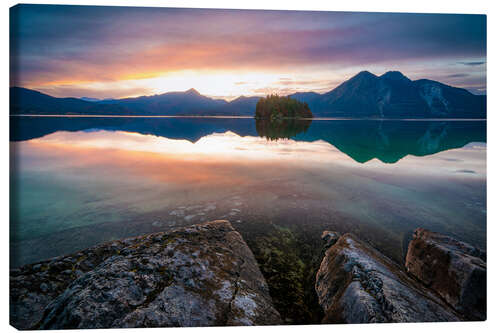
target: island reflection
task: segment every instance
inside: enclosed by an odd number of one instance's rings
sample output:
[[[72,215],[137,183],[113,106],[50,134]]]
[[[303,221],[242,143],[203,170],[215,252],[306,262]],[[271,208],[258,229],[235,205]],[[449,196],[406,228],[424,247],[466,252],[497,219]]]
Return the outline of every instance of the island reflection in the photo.
[[[223,133],[229,131],[240,136],[260,136],[270,140],[291,139],[298,141],[312,142],[320,140],[327,142],[346,154],[356,162],[364,163],[373,159],[377,159],[385,163],[396,163],[407,155],[424,156],[451,149],[460,148],[471,142],[486,142],[486,121],[431,121],[427,120],[413,121],[381,120],[314,120],[284,119],[273,121],[247,119],[173,118],[78,118],[54,117],[49,118],[33,117],[10,117],[11,126],[10,141],[24,141],[41,137],[59,131],[84,131],[101,129],[112,131],[121,131],[152,135],[172,139],[181,139],[194,142],[213,133]]]
[[[369,240],[385,253],[399,261],[403,252],[401,245],[408,233],[420,226],[450,234],[484,248],[485,244],[486,190],[486,145],[481,143],[471,143],[463,147],[423,157],[407,156],[392,164],[386,164],[375,158],[361,164],[327,141],[320,139],[299,140],[300,135],[309,135],[315,124],[313,120],[308,132],[289,139],[275,141],[253,135],[240,135],[230,131],[209,134],[194,141],[116,130],[58,131],[36,139],[11,143],[12,164],[11,183],[11,217],[12,265],[18,265],[74,251],[97,243],[215,219],[229,219],[243,234],[274,225],[298,228],[315,240],[324,228],[354,233]]]
[[[306,133],[309,128],[311,124],[312,120],[308,119],[280,119],[272,120],[256,119],[255,124],[257,132],[260,137],[264,137],[271,141],[275,141],[281,139],[290,139],[302,133]]]

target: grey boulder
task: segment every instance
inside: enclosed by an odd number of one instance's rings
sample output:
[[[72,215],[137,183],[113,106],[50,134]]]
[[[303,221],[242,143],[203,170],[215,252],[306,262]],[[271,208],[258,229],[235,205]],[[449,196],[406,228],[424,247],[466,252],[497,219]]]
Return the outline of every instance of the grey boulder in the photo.
[[[486,320],[486,255],[484,251],[448,236],[419,228],[413,233],[413,238],[409,244],[405,265],[408,272],[445,299],[451,306],[470,320]]]
[[[37,272],[32,264],[11,273],[11,323],[18,328],[61,329],[137,327],[198,326],[251,325],[269,325],[281,323],[279,313],[274,309],[267,285],[247,244],[228,221],[213,221],[164,233],[159,233],[103,244],[77,254],[58,258],[39,264]],[[29,285],[28,281],[36,281],[40,276],[48,287],[43,292],[41,284]],[[60,265],[57,271],[51,267]]]
[[[364,323],[457,321],[462,319],[451,308],[430,291],[413,280],[393,262],[370,246],[360,241],[352,235],[346,233],[336,241],[326,252],[316,276],[316,290],[320,304],[326,313],[322,323]]]

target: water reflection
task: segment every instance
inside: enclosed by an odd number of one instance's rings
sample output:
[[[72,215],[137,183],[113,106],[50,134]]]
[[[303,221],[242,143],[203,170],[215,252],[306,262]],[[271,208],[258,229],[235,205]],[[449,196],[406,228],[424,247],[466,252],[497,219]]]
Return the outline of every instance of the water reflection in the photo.
[[[373,159],[377,159],[385,163],[395,163],[406,156],[410,155],[419,156],[424,156],[451,149],[460,148],[471,142],[486,142],[486,122],[482,121],[402,121],[387,120],[383,121],[338,121],[325,124],[314,121],[307,133],[299,135],[294,139],[307,141],[319,139],[329,142],[358,162],[363,163]]]
[[[265,225],[294,226],[311,239],[317,239],[326,228],[358,234],[393,258],[401,258],[403,240],[411,230],[420,226],[444,232],[484,248],[486,237],[486,152],[484,122],[444,122],[312,121],[307,126],[295,124],[257,125],[253,119],[33,119],[17,119],[11,147],[11,232],[12,266],[70,252],[104,241],[157,231],[212,219],[229,219],[238,230],[248,235],[250,228],[261,230]],[[42,135],[27,139],[28,128]],[[274,140],[282,136],[294,139]]]
[[[300,120],[284,120],[280,122],[258,121],[251,119],[172,118],[71,118],[57,117],[53,118],[11,117],[11,141],[24,141],[40,137],[59,131],[86,131],[98,129],[121,131],[148,134],[171,139],[183,139],[194,142],[213,133],[222,133],[230,131],[240,136],[259,136],[274,140],[282,138],[311,142],[321,140],[329,143],[358,162],[364,163],[372,159],[377,159],[385,163],[395,163],[407,155],[424,156],[442,151],[461,147],[471,142],[486,142],[486,121],[440,121],[342,120],[322,121]]]
[[[257,119],[255,122],[257,132],[260,137],[264,137],[272,141],[282,139],[290,139],[295,137],[300,134],[307,132],[312,121],[313,120],[307,119],[285,119],[269,120]]]

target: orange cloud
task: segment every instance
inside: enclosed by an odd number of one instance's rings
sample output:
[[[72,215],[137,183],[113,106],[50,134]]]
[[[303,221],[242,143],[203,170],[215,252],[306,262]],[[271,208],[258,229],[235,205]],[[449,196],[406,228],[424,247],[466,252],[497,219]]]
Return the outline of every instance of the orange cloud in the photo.
[[[401,71],[405,65],[414,71],[418,66],[426,68],[425,78],[434,79],[435,68],[429,68],[424,62],[438,64],[448,75],[456,73],[455,65],[476,67],[481,78],[485,78],[486,34],[486,21],[483,15],[452,15],[361,13],[334,13],[220,10],[186,10],[180,9],[71,7],[19,6],[10,14],[19,28],[11,29],[11,85],[43,89],[50,87],[82,87],[94,84],[149,79],[184,71],[200,72],[268,72],[277,73],[300,72],[303,76],[313,71],[320,72],[349,71],[350,76],[363,68],[373,72],[376,67],[385,67],[383,71],[394,69],[395,63]],[[129,87],[114,87],[115,94],[107,97],[121,97]],[[467,77],[453,78],[462,86],[471,86],[471,79]],[[92,88],[97,93],[103,87]],[[223,90],[217,95],[228,95]]]

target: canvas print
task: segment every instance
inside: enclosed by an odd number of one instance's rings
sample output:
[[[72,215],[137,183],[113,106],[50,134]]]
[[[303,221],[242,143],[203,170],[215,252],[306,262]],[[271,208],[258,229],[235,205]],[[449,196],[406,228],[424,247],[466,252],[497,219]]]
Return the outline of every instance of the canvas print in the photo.
[[[482,321],[486,319],[486,15],[312,11],[201,9],[49,5],[16,5],[10,9],[10,324],[19,329],[83,329],[102,328]]]

